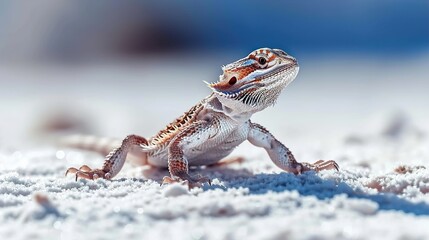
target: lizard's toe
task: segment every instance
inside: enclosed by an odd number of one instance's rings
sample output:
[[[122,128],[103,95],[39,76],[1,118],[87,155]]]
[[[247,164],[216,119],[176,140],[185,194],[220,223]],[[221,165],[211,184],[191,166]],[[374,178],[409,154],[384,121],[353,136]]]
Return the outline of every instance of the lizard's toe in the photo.
[[[308,163],[302,163],[302,164],[305,169],[305,171],[310,171],[312,170],[318,172],[324,170],[330,170],[334,169],[338,171],[339,171],[339,165],[333,160],[319,160],[312,164]]]
[[[209,183],[207,184],[211,185],[211,179],[207,177],[201,175],[197,175],[193,177],[189,177],[189,178],[185,180],[189,182],[188,183],[189,189],[196,187],[203,187],[201,186],[205,183]]]
[[[196,183],[202,183],[200,184],[207,183],[210,185],[211,185],[211,179],[209,178],[198,174],[198,175],[190,179],[194,180],[192,181]]]
[[[83,165],[78,169],[83,172],[89,172],[93,170],[89,167],[90,166],[85,165]]]
[[[79,169],[72,167],[71,167],[67,169],[65,173],[65,177],[66,176],[70,173],[72,174],[78,172],[79,170]]]
[[[168,176],[164,176],[161,185],[168,184],[177,183],[175,182],[180,182],[180,180],[176,178],[173,178]]]
[[[99,169],[95,169],[93,170],[86,165],[84,165],[79,168],[79,169],[72,167],[67,169],[67,170],[65,174],[66,177],[69,173],[74,174],[75,174],[75,179],[77,182],[78,178],[82,178],[92,180],[98,179],[99,178],[110,179],[110,175],[109,173],[105,173],[103,170]]]
[[[188,185],[189,189],[191,189],[195,187],[200,187],[205,183],[209,183],[207,184],[211,185],[211,180],[210,178],[199,175],[192,177],[190,175],[186,174],[186,176],[179,177],[177,176],[172,177],[168,176],[163,177],[163,181],[162,181],[161,185],[165,184],[180,183],[184,183]]]

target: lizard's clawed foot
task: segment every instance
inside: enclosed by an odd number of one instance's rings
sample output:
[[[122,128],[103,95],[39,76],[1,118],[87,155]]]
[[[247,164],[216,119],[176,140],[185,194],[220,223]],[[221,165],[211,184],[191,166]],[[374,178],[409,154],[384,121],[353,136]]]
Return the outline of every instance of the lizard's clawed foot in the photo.
[[[100,169],[96,169],[92,170],[91,168],[86,165],[84,165],[79,168],[79,169],[72,167],[67,169],[67,170],[65,174],[66,177],[69,173],[74,174],[75,174],[75,180],[77,181],[79,177],[81,178],[93,180],[100,178],[109,179],[111,178],[110,173],[107,173]]]
[[[318,172],[322,170],[330,170],[334,169],[338,171],[339,171],[339,165],[333,160],[319,160],[312,164],[308,163],[300,163],[298,167],[297,168],[297,173],[300,174],[303,172],[308,171],[314,171]]]
[[[211,186],[211,182],[210,178],[199,175],[192,177],[187,174],[182,177],[174,176],[175,177],[166,176],[164,177],[162,182],[161,185],[165,184],[178,183],[187,183],[189,189],[196,187],[200,187],[203,185],[201,184],[207,183]]]

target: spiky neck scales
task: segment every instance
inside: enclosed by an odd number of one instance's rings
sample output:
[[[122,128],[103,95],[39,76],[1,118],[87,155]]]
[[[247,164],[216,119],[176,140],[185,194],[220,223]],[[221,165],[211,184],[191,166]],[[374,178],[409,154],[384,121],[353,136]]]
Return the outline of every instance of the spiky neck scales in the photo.
[[[149,145],[155,146],[159,146],[170,141],[180,130],[196,120],[203,110],[207,109],[222,113],[239,122],[246,122],[254,113],[274,104],[283,89],[296,77],[299,68],[296,60],[281,50],[277,49],[262,48],[252,52],[246,57],[222,67],[223,73],[219,78],[219,82],[208,84],[213,91],[212,94],[193,107],[149,140]]]
[[[125,162],[127,155],[135,150],[135,146],[139,147],[139,163],[162,167],[168,167],[170,175],[163,178],[163,183],[170,183],[178,181],[187,181],[190,187],[205,182],[211,182],[208,178],[199,176],[195,177],[189,175],[189,165],[197,166],[214,164],[229,155],[233,149],[246,140],[252,144],[265,149],[275,165],[288,172],[299,174],[308,170],[338,169],[338,165],[333,160],[327,161],[319,160],[313,164],[297,162],[290,150],[274,137],[270,132],[260,125],[249,121],[252,114],[274,104],[280,93],[296,76],[298,72],[298,65],[296,60],[281,50],[275,49],[262,48],[253,52],[246,57],[228,65],[222,68],[223,72],[218,82],[208,85],[214,92],[194,106],[181,117],[174,121],[152,138],[148,139],[135,135],[130,135],[123,140],[120,146],[116,148],[108,155],[102,168],[98,169],[92,169],[85,164],[79,168],[69,168],[66,173],[74,173],[76,177],[91,179],[101,178],[110,179],[119,173]]]

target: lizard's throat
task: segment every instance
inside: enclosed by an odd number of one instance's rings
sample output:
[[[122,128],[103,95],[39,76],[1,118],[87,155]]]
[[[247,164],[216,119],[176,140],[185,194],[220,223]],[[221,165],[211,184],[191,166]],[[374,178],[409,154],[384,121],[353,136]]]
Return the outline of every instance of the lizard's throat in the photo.
[[[281,92],[289,83],[293,81],[298,73],[299,68],[297,67],[291,69],[269,77],[265,79],[262,86],[249,88],[239,94],[235,94],[232,96],[221,93],[214,92],[222,105],[227,108],[231,110],[234,114],[243,114],[247,113],[251,114],[255,113],[275,104]]]

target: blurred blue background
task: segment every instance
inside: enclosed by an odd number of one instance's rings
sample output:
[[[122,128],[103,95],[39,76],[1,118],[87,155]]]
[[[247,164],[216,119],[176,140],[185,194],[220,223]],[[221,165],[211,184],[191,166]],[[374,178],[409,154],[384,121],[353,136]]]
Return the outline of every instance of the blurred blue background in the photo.
[[[355,131],[380,132],[392,122],[408,119],[420,126],[426,126],[429,119],[429,98],[429,0],[347,0],[261,1],[251,0],[229,1],[193,1],[189,0],[173,1],[162,0],[152,1],[109,0],[99,1],[77,0],[38,0],[34,1],[0,1],[0,119],[0,144],[9,144],[14,138],[19,142],[33,135],[38,142],[45,133],[66,131],[120,137],[133,133],[150,136],[211,92],[201,81],[216,81],[221,72],[220,66],[244,57],[253,50],[262,47],[280,48],[297,58],[300,64],[300,74],[282,95],[277,106],[255,116],[255,120],[267,125],[275,132],[285,132],[289,136],[293,134],[303,136],[317,132],[329,136]],[[399,116],[397,120],[388,120],[390,115]]]
[[[394,54],[415,53],[429,48],[429,1],[425,0],[357,0],[343,1],[339,0],[273,1],[258,1],[254,0],[236,1],[194,1],[190,0],[176,1],[115,1],[111,0],[101,1],[60,1],[41,0],[32,2],[4,1],[0,2],[0,55],[3,59],[32,60],[48,59],[74,61],[89,59],[96,60],[119,57],[144,57],[149,53],[155,53],[179,51],[218,51],[233,50],[239,52],[249,52],[253,49],[265,46],[284,48],[290,52],[302,54],[330,54],[338,52],[382,54]]]

